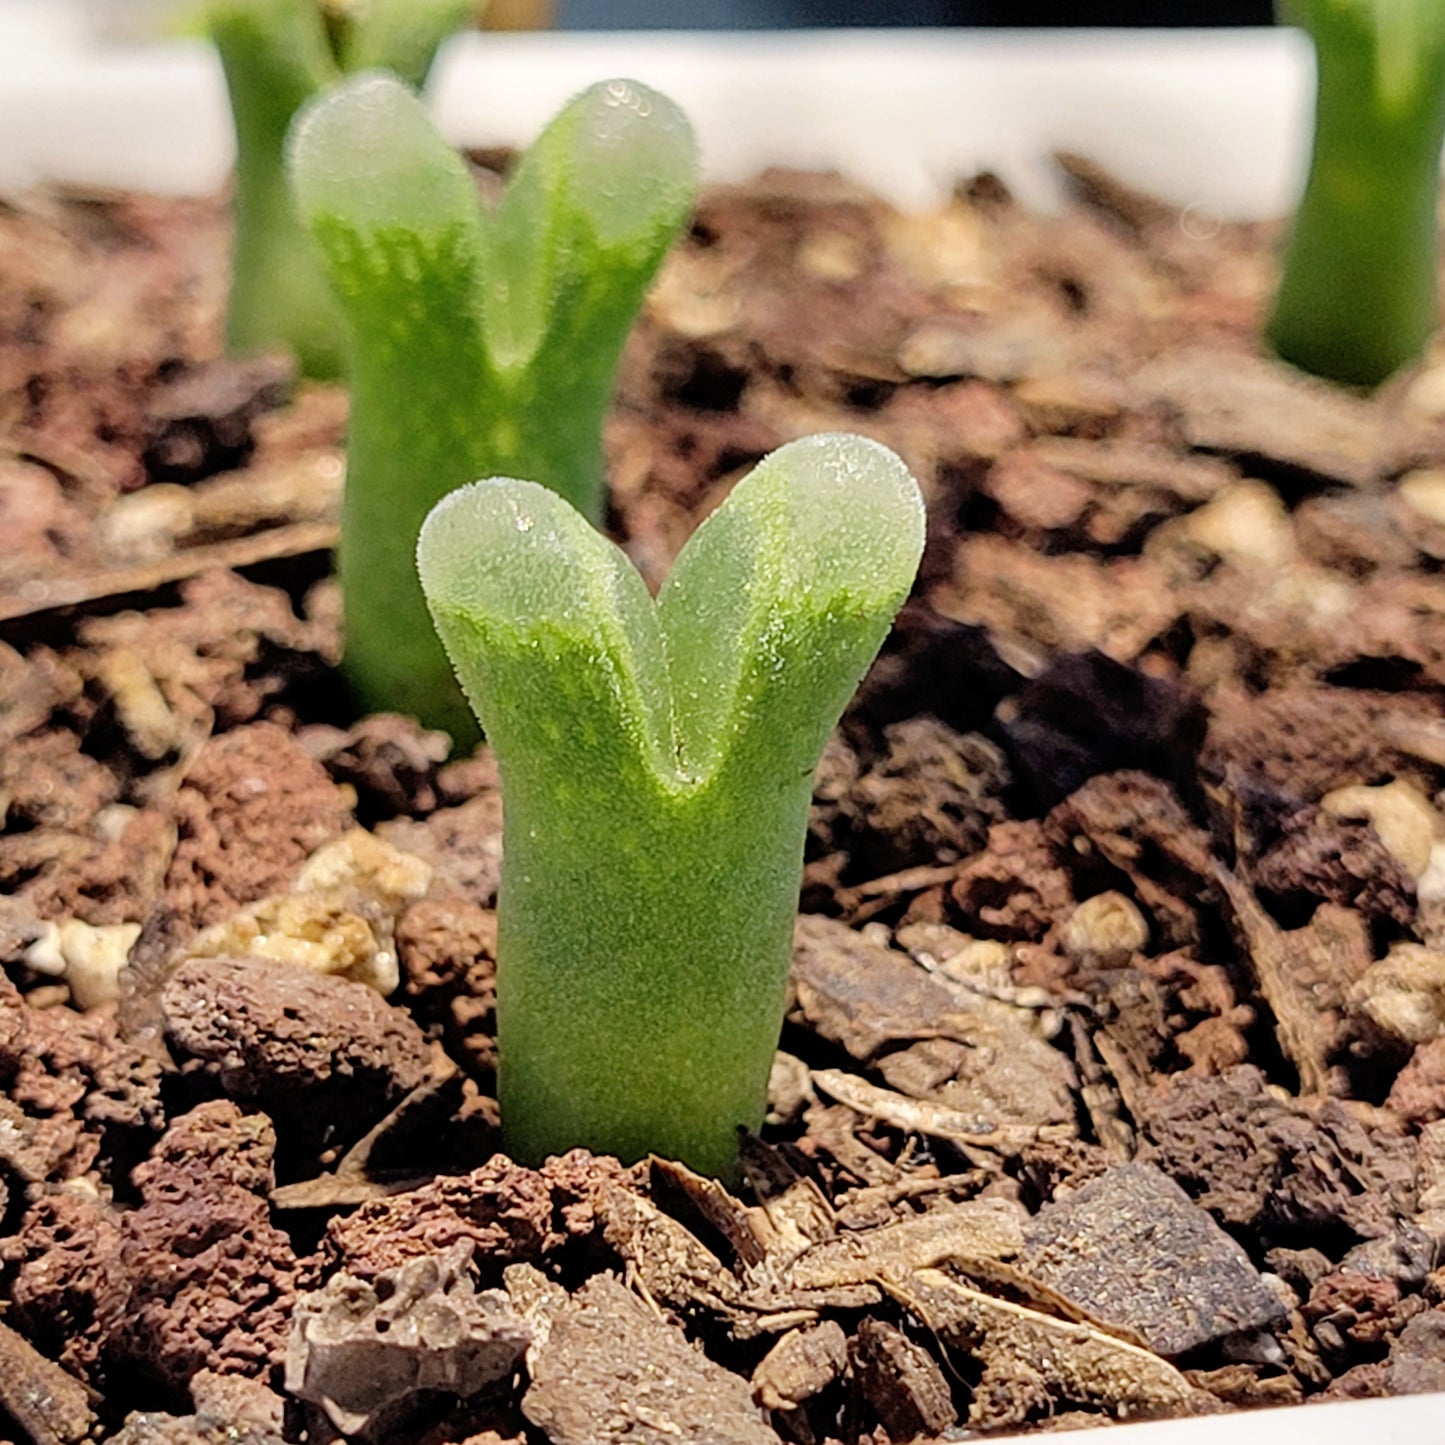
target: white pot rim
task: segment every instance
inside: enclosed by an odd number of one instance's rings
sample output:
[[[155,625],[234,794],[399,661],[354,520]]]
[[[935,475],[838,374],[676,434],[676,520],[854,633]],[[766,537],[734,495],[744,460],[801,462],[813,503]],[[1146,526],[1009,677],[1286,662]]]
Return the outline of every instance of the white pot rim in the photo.
[[[697,128],[708,179],[741,180],[780,160],[798,168],[837,169],[908,209],[940,204],[958,178],[992,169],[1030,206],[1049,206],[1060,193],[1050,153],[1069,149],[1101,162],[1124,180],[1207,216],[1244,220],[1282,215],[1292,206],[1303,174],[1311,82],[1308,46],[1296,32],[1281,30],[1042,32],[901,29],[780,32],[468,34],[451,42],[439,58],[428,93],[441,129],[456,143],[473,146],[526,143],[570,96],[597,79],[622,75],[660,88],[682,106]],[[6,0],[21,7],[0,28],[0,193],[46,180],[189,195],[214,194],[229,172],[233,151],[222,78],[210,47],[195,39],[118,47],[87,43],[80,25],[65,20],[87,0]],[[29,46],[20,19],[33,12]]]
[[[1053,1437],[1059,1440],[1094,1440],[1094,1445],[1102,1445],[1105,1440],[1122,1445],[1366,1445],[1438,1445],[1445,1437],[1445,1393],[1432,1393],[1373,1400],[1336,1400],[1176,1420],[1113,1426],[1098,1430],[1084,1429]],[[1037,1435],[989,1438],[990,1445],[1050,1438]]]

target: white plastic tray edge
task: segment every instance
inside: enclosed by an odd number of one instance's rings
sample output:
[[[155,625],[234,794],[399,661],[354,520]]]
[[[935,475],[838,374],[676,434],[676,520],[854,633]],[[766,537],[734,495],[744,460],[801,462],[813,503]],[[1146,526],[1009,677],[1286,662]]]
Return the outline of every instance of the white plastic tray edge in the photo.
[[[467,35],[442,53],[429,92],[440,126],[462,144],[525,143],[570,95],[600,77],[627,76],[662,89],[686,109],[698,132],[708,178],[738,181],[773,163],[840,170],[910,209],[938,204],[958,177],[993,169],[1029,204],[1049,205],[1058,193],[1049,153],[1061,148],[1088,154],[1130,182],[1200,211],[1235,219],[1275,216],[1291,207],[1301,171],[1309,81],[1306,52],[1293,32],[1009,32],[901,30],[722,34],[651,33]],[[194,40],[110,48],[86,44],[49,12],[43,40],[28,49],[0,26],[0,193],[45,180],[183,194],[209,193],[223,184],[233,153],[219,64],[206,46]]]

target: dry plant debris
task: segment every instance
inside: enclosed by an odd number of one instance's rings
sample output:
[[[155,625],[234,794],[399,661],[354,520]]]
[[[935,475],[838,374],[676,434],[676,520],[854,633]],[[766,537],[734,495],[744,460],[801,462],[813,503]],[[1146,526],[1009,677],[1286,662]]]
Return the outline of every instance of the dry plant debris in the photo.
[[[285,1387],[293,1396],[320,1406],[333,1426],[344,1435],[370,1436],[401,1427],[414,1397],[436,1391],[466,1398],[508,1380],[531,1341],[532,1334],[501,1291],[476,1292],[469,1276],[470,1242],[463,1242],[442,1254],[425,1255],[364,1281],[343,1272],[331,1275],[323,1288],[297,1297],[285,1363]]]

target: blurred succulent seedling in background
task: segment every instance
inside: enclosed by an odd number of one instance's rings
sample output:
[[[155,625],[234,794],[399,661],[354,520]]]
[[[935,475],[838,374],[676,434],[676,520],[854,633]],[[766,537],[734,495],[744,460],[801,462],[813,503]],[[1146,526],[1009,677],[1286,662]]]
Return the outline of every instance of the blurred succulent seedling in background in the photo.
[[[460,740],[475,735],[475,725],[430,622],[415,570],[415,541],[425,515],[447,493],[482,476],[511,476],[548,484],[593,524],[601,519],[605,496],[601,435],[620,352],[658,267],[690,212],[696,192],[696,145],[686,118],[668,99],[633,81],[602,81],[570,101],[519,160],[498,205],[485,209],[467,165],[436,131],[413,92],[385,72],[367,72],[311,104],[298,117],[289,143],[289,167],[299,214],[316,242],[347,328],[351,415],[339,561],[345,608],[345,665],[362,707],[409,712]]]
[[[1445,138],[1445,0],[1279,0],[1280,18],[1302,27],[1314,42],[1317,76],[1313,148],[1308,181],[1284,255],[1282,273],[1266,337],[1281,357],[1302,369],[1341,383],[1371,388],[1420,355],[1437,324],[1437,220],[1442,142]]]
[[[312,97],[339,84],[349,72],[382,65],[415,86],[421,86],[441,41],[481,11],[479,0],[207,0],[199,23],[219,51],[232,111],[237,147],[232,200],[234,231],[231,288],[227,321],[227,347],[238,355],[278,348],[293,352],[303,373],[318,379],[336,378],[343,367],[341,321],[293,206],[284,171],[285,138],[295,112]]]

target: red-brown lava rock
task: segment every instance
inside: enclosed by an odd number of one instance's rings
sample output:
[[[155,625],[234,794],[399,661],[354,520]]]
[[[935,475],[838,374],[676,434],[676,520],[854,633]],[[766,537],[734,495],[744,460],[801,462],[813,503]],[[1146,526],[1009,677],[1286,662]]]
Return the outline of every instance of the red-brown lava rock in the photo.
[[[428,1076],[429,1043],[411,1016],[387,1003],[369,986],[291,964],[219,957],[189,959],[176,970],[162,992],[168,1038],[181,1055],[197,1061],[230,1096],[259,1104],[274,1116],[283,1132],[316,1137],[322,1124],[332,1140],[358,1135]]]
[[[535,1263],[569,1237],[590,1235],[597,1224],[593,1204],[599,1189],[630,1176],[617,1162],[576,1150],[549,1160],[540,1171],[526,1168],[499,1155],[467,1175],[441,1178],[408,1193],[366,1204],[351,1215],[334,1219],[319,1252],[323,1277],[338,1268],[367,1280],[420,1256],[444,1252],[462,1240],[474,1244],[474,1264],[485,1283],[496,1283],[503,1265],[516,1262]]]
[[[201,1106],[175,1121],[134,1177],[141,1206],[117,1216],[84,1195],[51,1196],[34,1207],[5,1253],[19,1262],[12,1296],[21,1318],[37,1315],[52,1329],[62,1320],[73,1333],[63,1344],[61,1359],[97,1379],[136,1369],[182,1398],[190,1379],[202,1369],[256,1376],[280,1367],[295,1290],[296,1261],[289,1238],[269,1222],[274,1132],[264,1116],[246,1114],[226,1100]]]
[[[226,918],[239,906],[284,889],[303,860],[318,847],[340,836],[352,822],[345,798],[318,763],[306,756],[289,733],[271,723],[254,723],[214,737],[199,751],[172,806],[181,835],[166,880],[167,903],[197,928]]]
[[[1243,1064],[1214,1079],[1175,1074],[1143,1100],[1146,1143],[1140,1155],[1172,1175],[1194,1199],[1228,1225],[1260,1231],[1269,1242],[1310,1242],[1324,1230],[1364,1239],[1388,1233],[1396,1218],[1411,1214],[1415,1181],[1415,1142],[1406,1136],[1366,1130],[1335,1101],[1327,1101],[1314,1110],[1272,1092],[1258,1068]]]

